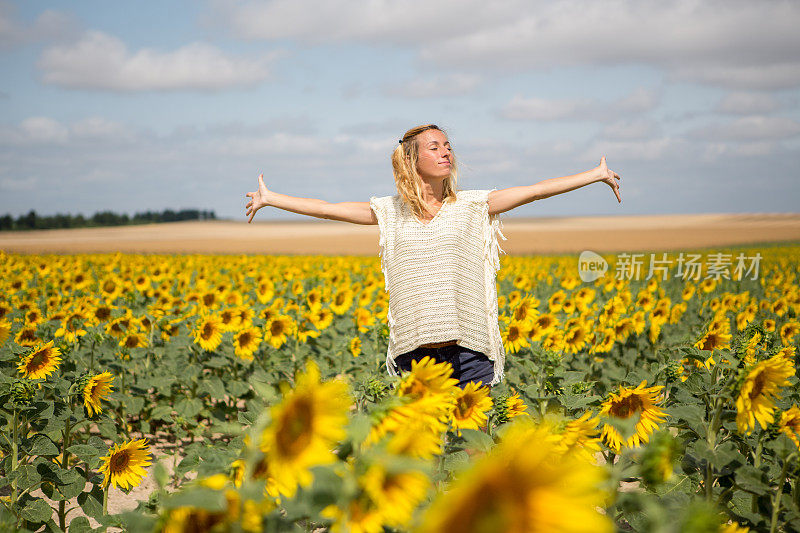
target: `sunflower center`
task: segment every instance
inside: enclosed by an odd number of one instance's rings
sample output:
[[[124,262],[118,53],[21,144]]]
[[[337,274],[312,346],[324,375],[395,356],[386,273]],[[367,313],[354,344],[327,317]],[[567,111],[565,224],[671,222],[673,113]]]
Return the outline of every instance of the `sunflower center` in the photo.
[[[513,326],[509,328],[508,336],[508,340],[510,341],[514,341],[518,339],[520,337],[519,330],[516,326]]]
[[[239,336],[239,342],[240,346],[247,346],[251,343],[252,339],[252,334],[248,331],[244,331],[246,332],[242,332]]]
[[[275,321],[271,324],[270,328],[270,332],[272,336],[279,336],[283,334],[284,328],[283,323],[280,321]]]
[[[764,388],[766,380],[763,373],[759,373],[754,380],[752,389],[748,397],[752,400],[759,396],[762,392]]]
[[[31,371],[37,370],[41,368],[46,364],[49,359],[49,352],[46,350],[41,350],[33,355],[28,363],[27,368]]]
[[[137,347],[138,343],[138,338],[134,335],[130,335],[126,337],[125,347],[132,348]]]
[[[643,404],[640,398],[636,395],[632,395],[613,403],[610,412],[615,417],[623,419],[627,419],[637,412],[638,412],[643,408]]]
[[[475,404],[474,398],[469,395],[465,395],[457,400],[455,409],[457,413],[457,418],[462,419],[468,417],[471,413]]]
[[[117,473],[124,471],[127,467],[130,462],[130,455],[128,451],[124,450],[114,455],[111,459],[110,464],[112,472]]]
[[[204,324],[203,329],[201,333],[201,337],[205,340],[208,340],[213,336],[215,329],[212,324],[208,323]]]
[[[280,429],[277,432],[277,446],[279,453],[285,456],[297,456],[307,447],[311,440],[311,427],[313,419],[313,407],[309,398],[300,398],[291,405],[284,415]]]

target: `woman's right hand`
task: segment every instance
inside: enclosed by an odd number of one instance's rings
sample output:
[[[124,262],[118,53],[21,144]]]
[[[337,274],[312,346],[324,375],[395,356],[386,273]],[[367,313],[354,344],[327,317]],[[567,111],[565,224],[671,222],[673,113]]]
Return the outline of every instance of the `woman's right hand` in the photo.
[[[246,205],[247,210],[245,216],[249,216],[248,223],[251,222],[256,212],[261,208],[268,205],[267,198],[269,191],[266,187],[263,181],[263,174],[260,174],[258,178],[259,187],[257,191],[253,192],[248,192],[245,196],[252,198]]]

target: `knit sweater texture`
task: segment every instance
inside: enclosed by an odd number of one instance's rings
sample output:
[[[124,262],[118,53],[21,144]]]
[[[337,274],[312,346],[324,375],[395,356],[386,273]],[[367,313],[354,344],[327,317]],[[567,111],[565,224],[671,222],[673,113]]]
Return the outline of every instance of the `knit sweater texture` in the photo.
[[[398,373],[393,359],[424,344],[457,340],[459,345],[486,354],[494,366],[493,385],[503,380],[505,355],[498,322],[496,274],[500,267],[499,254],[504,253],[499,246],[498,236],[505,240],[498,215],[489,216],[488,197],[491,190],[465,190],[457,192],[455,202],[445,202],[430,222],[420,222],[400,196],[371,197],[370,204],[378,220],[380,231],[380,255],[386,290],[389,294],[388,324],[390,333],[386,361],[387,369],[392,376]]]

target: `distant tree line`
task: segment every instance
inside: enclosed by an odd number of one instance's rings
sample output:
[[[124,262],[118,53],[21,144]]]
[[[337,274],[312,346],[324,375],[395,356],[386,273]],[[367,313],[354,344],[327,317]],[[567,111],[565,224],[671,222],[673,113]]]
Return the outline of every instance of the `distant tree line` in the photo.
[[[88,218],[81,215],[59,214],[47,216],[38,215],[34,210],[15,218],[10,213],[0,217],[0,231],[73,228],[86,227],[113,226],[193,220],[216,220],[215,212],[210,210],[186,209],[175,211],[169,209],[159,212],[147,211],[135,214],[131,217],[127,214],[120,214],[109,211],[98,212]]]

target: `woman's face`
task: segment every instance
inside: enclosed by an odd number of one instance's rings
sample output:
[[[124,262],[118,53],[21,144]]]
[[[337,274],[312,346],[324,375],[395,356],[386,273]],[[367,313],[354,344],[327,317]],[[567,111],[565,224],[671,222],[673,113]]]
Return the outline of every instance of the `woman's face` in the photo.
[[[450,175],[453,162],[450,144],[444,133],[439,130],[431,129],[423,132],[417,136],[418,150],[417,171],[421,177],[430,179],[437,178],[446,178]]]

